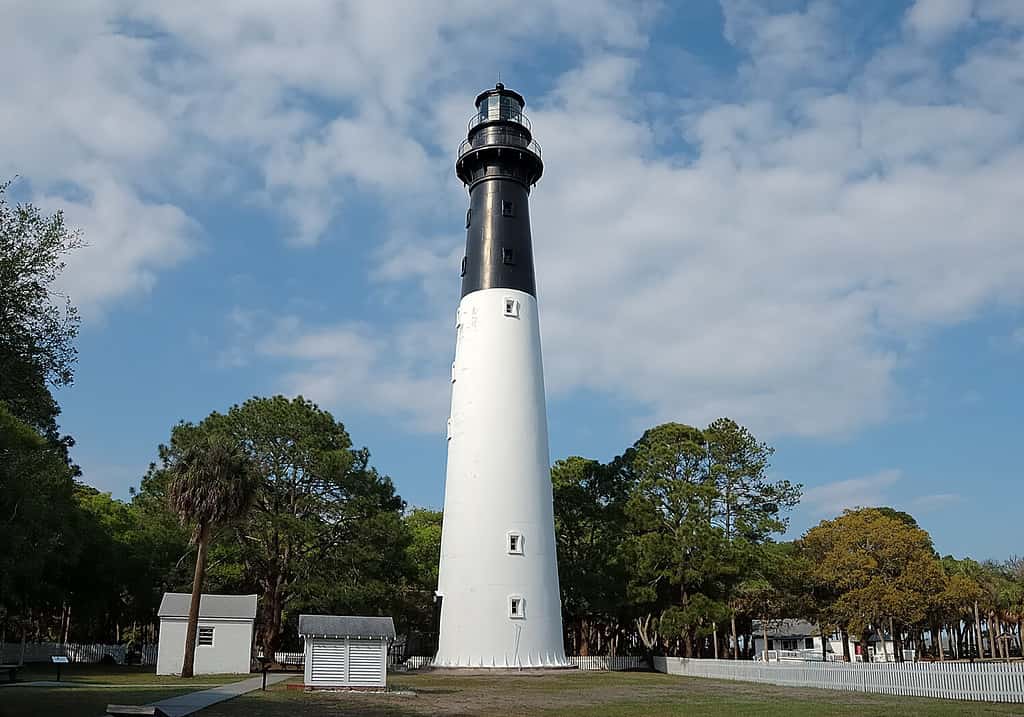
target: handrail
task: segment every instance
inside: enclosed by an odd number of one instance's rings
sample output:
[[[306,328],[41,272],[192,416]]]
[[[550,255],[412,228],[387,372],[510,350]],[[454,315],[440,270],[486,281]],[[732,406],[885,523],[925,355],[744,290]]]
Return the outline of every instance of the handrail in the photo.
[[[508,121],[517,123],[525,127],[528,131],[532,131],[532,125],[526,114],[520,110],[512,111],[508,111],[507,108],[495,107],[489,107],[473,114],[468,121],[468,130],[472,130],[475,127],[486,122],[497,121]]]
[[[520,134],[513,132],[503,132],[499,131],[464,139],[459,145],[458,154],[458,160],[473,150],[494,147],[521,149],[529,151],[541,158],[542,154],[541,147],[537,141],[532,139],[528,141]]]

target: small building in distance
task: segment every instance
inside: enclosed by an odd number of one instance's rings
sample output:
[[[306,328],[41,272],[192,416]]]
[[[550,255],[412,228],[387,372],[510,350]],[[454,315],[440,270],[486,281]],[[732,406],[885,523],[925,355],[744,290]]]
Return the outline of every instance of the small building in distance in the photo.
[[[245,674],[250,673],[254,624],[257,606],[257,595],[219,595],[203,594],[201,598],[196,643],[194,674]],[[181,674],[191,595],[184,593],[165,593],[158,612],[160,623],[157,664],[157,675]]]
[[[308,688],[342,688],[383,689],[386,685],[388,647],[396,635],[392,617],[329,616],[325,615],[299,615],[298,632],[303,637],[305,662],[304,683]]]
[[[756,660],[781,661],[821,661],[824,657],[829,661],[842,661],[844,657],[842,635],[838,631],[825,637],[824,656],[822,645],[822,637],[818,626],[805,620],[787,618],[780,620],[770,620],[767,624],[767,647],[764,641],[764,631],[760,620],[753,620],[754,655]],[[856,636],[847,636],[850,659],[857,662],[895,662],[897,647],[888,633],[882,641],[876,633],[867,646],[867,660]],[[914,650],[903,646],[902,657],[905,661],[914,661]]]

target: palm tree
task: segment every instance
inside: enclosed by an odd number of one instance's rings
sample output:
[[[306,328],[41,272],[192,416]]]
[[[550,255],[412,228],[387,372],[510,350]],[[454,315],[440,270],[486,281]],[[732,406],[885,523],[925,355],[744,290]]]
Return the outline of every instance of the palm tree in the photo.
[[[221,437],[208,436],[193,442],[174,454],[171,462],[168,495],[171,508],[184,524],[194,524],[193,542],[198,546],[181,677],[192,677],[194,673],[194,662],[200,602],[204,578],[207,548],[213,528],[243,517],[253,501],[258,484],[257,472],[253,463],[235,444]]]

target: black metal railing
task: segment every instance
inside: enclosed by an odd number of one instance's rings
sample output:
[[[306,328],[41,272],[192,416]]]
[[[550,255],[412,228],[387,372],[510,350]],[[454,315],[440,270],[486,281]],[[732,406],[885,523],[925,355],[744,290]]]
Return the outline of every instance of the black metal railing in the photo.
[[[529,131],[532,131],[532,126],[530,121],[526,114],[519,110],[506,107],[487,107],[472,115],[468,123],[468,129],[471,130],[475,127],[486,122],[497,121],[507,121],[516,123],[521,125]]]
[[[541,158],[542,154],[541,147],[537,141],[526,137],[522,134],[517,132],[499,129],[493,129],[484,133],[478,134],[461,142],[458,151],[458,159],[477,149],[493,147],[522,149],[532,152]]]

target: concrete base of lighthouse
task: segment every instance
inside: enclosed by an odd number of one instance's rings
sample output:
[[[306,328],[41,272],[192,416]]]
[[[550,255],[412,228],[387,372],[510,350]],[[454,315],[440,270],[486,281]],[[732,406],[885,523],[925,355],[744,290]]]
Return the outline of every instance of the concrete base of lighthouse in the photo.
[[[502,288],[473,291],[463,298],[458,309],[456,354],[452,369],[452,409],[448,429],[449,441],[438,595],[441,602],[439,649],[432,665],[444,668],[563,668],[569,666],[564,653],[555,542],[537,299],[527,292]]]

